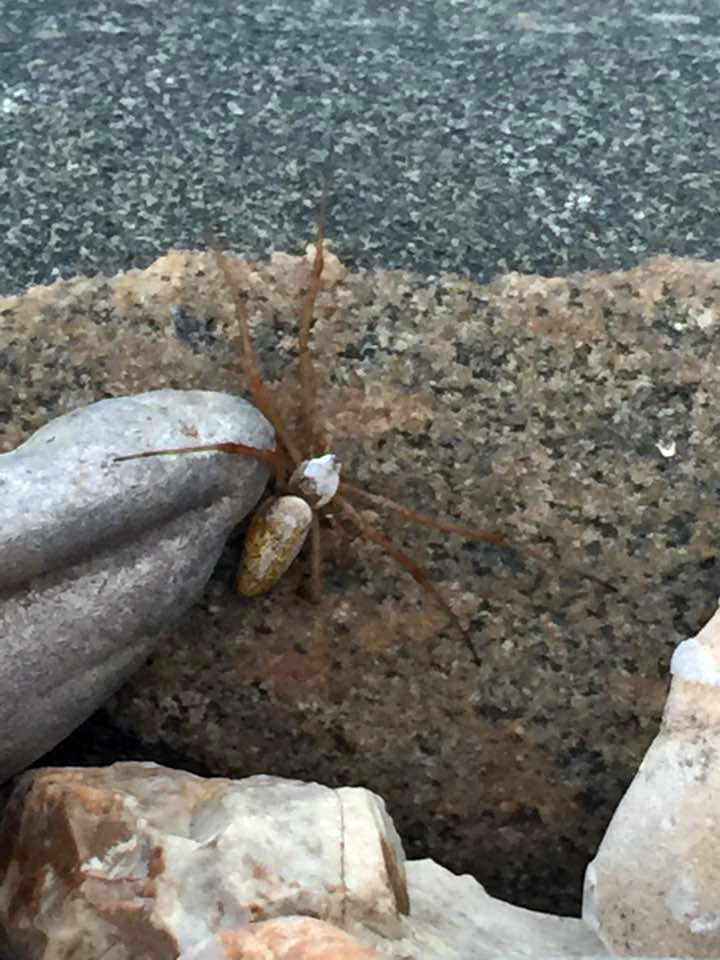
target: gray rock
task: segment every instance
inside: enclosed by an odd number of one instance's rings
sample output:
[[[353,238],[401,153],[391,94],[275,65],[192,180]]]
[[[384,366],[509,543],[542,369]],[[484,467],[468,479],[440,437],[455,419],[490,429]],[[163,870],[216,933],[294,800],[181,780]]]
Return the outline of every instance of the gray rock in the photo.
[[[272,428],[250,404],[234,396],[201,391],[162,390],[136,396],[105,400],[51,421],[16,450],[0,456],[0,728],[0,783],[37,758],[87,717],[144,661],[155,642],[200,595],[231,529],[257,502],[269,474],[265,465],[251,459],[220,454],[198,454],[115,462],[114,456],[151,449],[233,440],[264,447],[272,443]]]

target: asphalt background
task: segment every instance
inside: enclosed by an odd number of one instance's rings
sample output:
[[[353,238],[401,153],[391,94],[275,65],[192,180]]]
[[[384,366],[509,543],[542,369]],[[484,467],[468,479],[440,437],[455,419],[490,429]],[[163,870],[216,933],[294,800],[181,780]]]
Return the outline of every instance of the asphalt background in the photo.
[[[75,274],[109,273],[149,262],[170,246],[201,244],[210,229],[229,245],[252,253],[301,249],[311,232],[323,183],[328,183],[327,228],[340,256],[352,265],[404,266],[428,274],[451,270],[482,279],[513,269],[548,274],[619,267],[660,251],[712,259],[718,255],[720,3],[683,0],[489,2],[485,0],[418,0],[410,4],[349,0],[278,0],[274,2],[122,0],[106,3],[12,1],[0,3],[0,294]]]

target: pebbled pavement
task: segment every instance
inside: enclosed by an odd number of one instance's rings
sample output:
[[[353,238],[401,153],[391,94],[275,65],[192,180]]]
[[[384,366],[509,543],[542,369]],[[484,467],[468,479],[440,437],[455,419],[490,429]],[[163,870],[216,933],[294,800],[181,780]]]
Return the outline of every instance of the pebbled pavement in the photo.
[[[4,10],[0,31],[0,293],[75,274],[111,274],[134,265],[145,266],[171,246],[198,246],[210,227],[230,246],[253,253],[300,249],[311,231],[323,180],[329,171],[328,232],[345,264],[408,268],[423,273],[458,271],[480,281],[510,270],[547,274],[626,267],[656,252],[713,259],[718,255],[720,151],[715,115],[720,59],[720,26],[714,13],[698,0],[665,11],[653,1],[541,0],[533,5],[435,0],[385,7],[372,2],[257,3],[217,0],[208,7],[184,0],[171,4],[151,0],[50,4],[19,0]]]

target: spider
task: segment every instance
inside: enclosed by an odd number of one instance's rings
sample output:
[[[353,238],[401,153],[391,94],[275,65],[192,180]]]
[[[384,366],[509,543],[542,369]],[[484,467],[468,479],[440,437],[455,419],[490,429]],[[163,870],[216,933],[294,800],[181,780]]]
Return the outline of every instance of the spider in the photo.
[[[517,552],[547,563],[546,558],[530,546],[517,544],[497,532],[473,527],[423,513],[341,479],[341,465],[335,455],[327,449],[325,435],[316,418],[316,378],[310,343],[314,322],[315,303],[321,286],[325,260],[324,222],[318,221],[310,272],[299,318],[297,371],[299,382],[299,399],[296,429],[291,429],[262,374],[241,289],[227,256],[215,242],[209,246],[232,302],[242,342],[241,364],[253,403],[273,426],[276,437],[276,449],[261,449],[232,441],[140,452],[114,458],[116,462],[155,456],[211,452],[250,457],[268,463],[274,472],[274,493],[259,506],[249,524],[237,577],[238,592],[247,597],[266,593],[283,576],[309,539],[310,572],[305,593],[310,602],[319,602],[322,593],[323,525],[330,524],[349,540],[358,535],[380,547],[425,590],[461,629],[473,661],[480,666],[481,657],[469,632],[463,627],[444,593],[435,585],[421,563],[363,515],[362,508],[368,506],[397,515],[404,520],[462,538]],[[587,571],[558,564],[613,591],[610,584]]]

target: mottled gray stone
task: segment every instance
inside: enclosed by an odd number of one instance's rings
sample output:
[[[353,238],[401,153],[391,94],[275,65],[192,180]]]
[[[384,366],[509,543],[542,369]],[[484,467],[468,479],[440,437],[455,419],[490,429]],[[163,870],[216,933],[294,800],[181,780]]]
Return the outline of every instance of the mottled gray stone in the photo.
[[[198,454],[114,462],[114,456],[152,449],[233,439],[265,447],[273,440],[270,426],[250,404],[234,396],[200,391],[161,390],[141,395],[104,400],[51,421],[16,450],[0,456],[0,761],[0,782],[35,759],[79,724],[141,664],[156,640],[199,597],[231,529],[257,502],[267,478],[267,467],[251,459],[220,454]]]
[[[655,731],[665,697],[667,665],[675,643],[698,629],[717,596],[717,422],[715,397],[720,393],[720,266],[663,257],[622,273],[555,278],[509,275],[483,287],[450,274],[429,278],[398,272],[346,273],[328,262],[313,337],[318,379],[317,424],[325,426],[346,478],[426,511],[498,530],[542,553],[542,562],[417,528],[396,528],[381,510],[374,517],[422,563],[471,631],[483,665],[472,663],[461,634],[403,572],[362,541],[326,543],[325,589],[318,605],[297,600],[303,565],[297,563],[268,595],[249,602],[236,596],[222,575],[211,578],[204,599],[106,708],[112,722],[143,741],[135,754],[149,759],[165,748],[206,769],[233,776],[264,772],[331,783],[362,783],[385,797],[412,857],[429,855],[458,872],[471,872],[494,896],[558,914],[578,911],[583,871]],[[229,297],[207,256],[175,250],[149,267],[107,280],[60,283],[1,301],[0,347],[10,362],[0,372],[0,404],[14,412],[0,431],[0,444],[27,432],[68,403],[165,384],[242,391],[237,330]],[[269,264],[235,260],[263,368],[278,401],[293,400],[292,358],[297,346],[296,320],[308,262],[276,253]],[[65,760],[94,759],[107,741],[90,723]],[[559,569],[558,558],[591,569],[618,588],[616,593]],[[12,390],[19,375],[31,387],[24,398]]]

